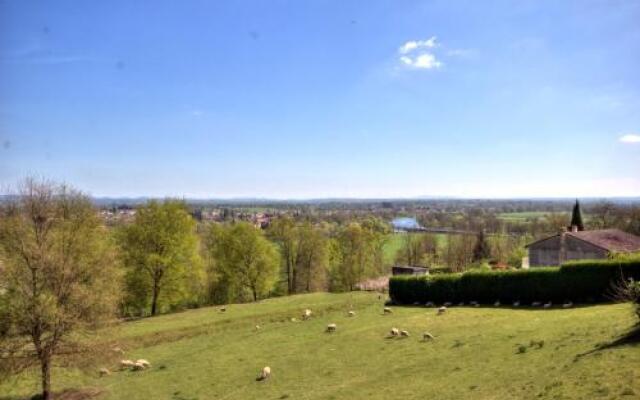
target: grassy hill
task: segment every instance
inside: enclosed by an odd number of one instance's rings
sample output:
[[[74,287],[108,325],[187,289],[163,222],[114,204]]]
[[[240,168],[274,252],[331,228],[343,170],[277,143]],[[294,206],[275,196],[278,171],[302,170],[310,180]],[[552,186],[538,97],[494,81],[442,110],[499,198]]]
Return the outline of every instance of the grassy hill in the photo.
[[[623,345],[595,351],[598,345],[610,343],[630,329],[635,322],[630,306],[622,304],[594,306],[570,309],[450,308],[445,315],[437,316],[434,309],[419,307],[395,307],[392,315],[382,315],[383,301],[368,293],[312,294],[273,299],[254,304],[228,306],[226,313],[211,307],[132,322],[101,332],[100,339],[113,338],[127,351],[126,358],[145,358],[153,364],[151,369],[138,372],[118,371],[107,377],[98,377],[98,367],[105,366],[115,369],[115,364],[102,363],[82,370],[57,368],[53,375],[54,389],[60,391],[66,388],[94,388],[102,393],[100,399],[363,399],[568,399],[631,399],[640,397],[640,350],[637,345]],[[0,399],[24,398],[38,391],[37,375],[24,374],[18,378],[0,384]],[[387,334],[391,327],[408,330],[412,337],[388,339]],[[273,376],[263,383],[255,379],[261,369],[269,365]],[[310,321],[299,321],[302,310],[309,307],[315,315]],[[427,330],[437,337],[433,342],[422,342],[421,333]],[[327,323],[337,323],[337,333],[324,332]],[[349,309],[356,310],[356,317],[346,317]]]

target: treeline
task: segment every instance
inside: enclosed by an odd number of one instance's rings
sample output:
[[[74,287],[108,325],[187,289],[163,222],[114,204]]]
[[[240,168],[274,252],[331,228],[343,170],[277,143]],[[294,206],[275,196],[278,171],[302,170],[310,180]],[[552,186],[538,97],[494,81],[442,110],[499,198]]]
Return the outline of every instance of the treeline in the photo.
[[[308,221],[301,222],[286,216],[274,220],[267,230],[262,230],[247,222],[209,223],[196,224],[184,202],[175,200],[152,201],[138,208],[133,222],[114,228],[113,233],[124,273],[125,293],[121,310],[123,315],[154,315],[160,312],[188,307],[235,302],[255,301],[266,297],[316,291],[334,291],[353,290],[356,284],[364,279],[384,274],[383,246],[389,231],[386,224],[377,219],[370,219],[341,226],[330,224],[315,224]]]
[[[91,218],[77,219],[75,229],[80,233],[85,225],[100,225],[87,249],[77,248],[81,244],[63,244],[63,237],[51,236],[47,248],[73,249],[81,254],[99,246],[110,256],[101,256],[117,289],[111,294],[119,299],[118,313],[122,316],[143,316],[206,305],[253,301],[268,297],[315,291],[338,291],[353,290],[362,280],[387,274],[384,263],[384,245],[389,233],[388,224],[374,217],[340,224],[297,219],[289,216],[274,219],[267,229],[258,229],[248,222],[198,223],[185,202],[177,200],[149,201],[137,207],[131,222],[105,227],[88,197],[72,189],[51,183],[29,180],[13,201],[2,204],[0,222],[6,234],[0,240],[0,262],[10,271],[22,267],[29,271],[21,254],[23,241],[39,239],[41,232],[62,217],[55,214],[42,214],[39,210],[58,209],[60,199],[65,198],[73,204],[83,204],[82,213],[91,214]],[[44,227],[34,226],[33,220],[45,220]],[[31,247],[45,246],[35,242]],[[71,207],[66,213],[76,212]]]

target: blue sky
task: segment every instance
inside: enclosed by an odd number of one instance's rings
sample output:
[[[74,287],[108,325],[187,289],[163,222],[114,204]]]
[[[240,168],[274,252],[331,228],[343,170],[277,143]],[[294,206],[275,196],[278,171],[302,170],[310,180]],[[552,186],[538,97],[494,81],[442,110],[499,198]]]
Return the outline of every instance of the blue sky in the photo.
[[[0,186],[12,185],[25,175],[37,175],[68,182],[96,196],[270,197],[274,198],[458,196],[472,197],[581,196],[640,195],[640,2],[636,1],[201,1],[54,1],[4,0],[0,2]]]

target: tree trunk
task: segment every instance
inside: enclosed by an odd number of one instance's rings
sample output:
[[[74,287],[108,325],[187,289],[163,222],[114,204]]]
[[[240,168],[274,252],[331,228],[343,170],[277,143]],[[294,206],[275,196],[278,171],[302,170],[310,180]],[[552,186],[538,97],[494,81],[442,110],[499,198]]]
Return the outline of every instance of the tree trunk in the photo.
[[[42,389],[42,400],[50,400],[51,398],[50,368],[50,357],[46,355],[41,358],[41,367]]]
[[[158,286],[154,284],[152,296],[151,315],[155,316],[157,312],[157,303],[159,292],[159,288]]]

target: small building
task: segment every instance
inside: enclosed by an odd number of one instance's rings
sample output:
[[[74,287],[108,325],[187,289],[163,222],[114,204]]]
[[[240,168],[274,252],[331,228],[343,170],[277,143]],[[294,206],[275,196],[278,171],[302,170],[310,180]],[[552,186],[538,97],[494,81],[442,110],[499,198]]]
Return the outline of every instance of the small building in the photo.
[[[574,225],[574,229],[541,239],[527,245],[529,265],[530,267],[551,266],[558,266],[566,261],[588,259],[606,259],[611,253],[630,253],[640,251],[640,237],[615,229],[580,231]]]
[[[429,275],[429,269],[425,267],[407,266],[392,266],[392,275]]]

